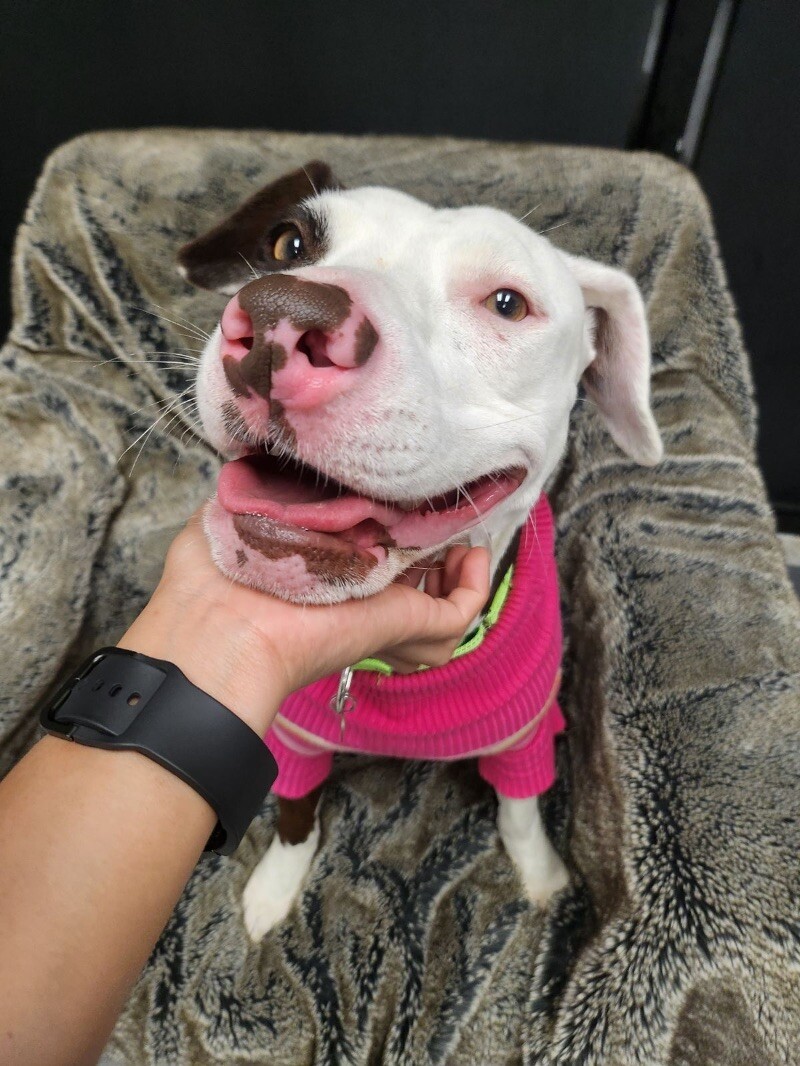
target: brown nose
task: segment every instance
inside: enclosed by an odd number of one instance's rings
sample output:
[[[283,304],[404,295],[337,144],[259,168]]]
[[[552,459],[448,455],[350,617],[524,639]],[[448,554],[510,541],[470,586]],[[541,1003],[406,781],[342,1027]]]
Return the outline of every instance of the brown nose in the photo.
[[[352,300],[348,293],[340,286],[309,281],[290,274],[273,274],[252,281],[238,292],[238,301],[240,306],[250,318],[255,335],[275,328],[279,322],[285,319],[300,332],[315,329],[327,332],[335,329],[343,324],[351,314]]]
[[[364,365],[376,349],[379,337],[370,320],[345,289],[337,285],[316,282],[287,274],[275,274],[252,281],[230,300],[221,318],[222,345],[221,354],[225,373],[235,394],[242,397],[254,394],[268,400],[280,379],[282,396],[287,405],[320,406],[355,385],[358,374],[341,375],[341,370],[356,371]]]

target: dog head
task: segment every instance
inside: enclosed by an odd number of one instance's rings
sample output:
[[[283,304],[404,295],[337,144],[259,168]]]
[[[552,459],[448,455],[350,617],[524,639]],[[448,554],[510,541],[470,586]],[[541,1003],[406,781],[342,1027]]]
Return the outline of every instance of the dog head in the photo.
[[[181,248],[178,261],[187,280],[232,296],[201,357],[197,387],[200,416],[209,439],[227,459],[204,521],[218,567],[236,579],[297,602],[328,603],[374,594],[412,564],[433,559],[452,543],[487,544],[496,564],[562,455],[579,381],[601,412],[616,444],[641,464],[656,463],[662,444],[649,405],[650,352],[644,306],[634,281],[619,270],[561,252],[547,240],[502,211],[482,206],[439,210],[388,187],[340,188],[322,163],[311,163],[260,191],[214,229]]]

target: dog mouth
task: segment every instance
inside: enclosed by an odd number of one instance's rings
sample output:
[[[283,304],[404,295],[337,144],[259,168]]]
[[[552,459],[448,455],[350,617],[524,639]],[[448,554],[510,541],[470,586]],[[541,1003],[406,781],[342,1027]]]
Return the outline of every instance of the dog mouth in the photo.
[[[509,497],[523,482],[528,470],[519,466],[493,472],[430,499],[402,501],[381,500],[360,493],[299,460],[257,452],[225,463],[219,475],[217,498],[222,509],[232,516],[240,536],[247,530],[263,542],[265,538],[285,543],[289,541],[322,551],[355,554],[371,565],[385,560],[388,548],[420,550],[440,545],[477,524],[503,500]]]

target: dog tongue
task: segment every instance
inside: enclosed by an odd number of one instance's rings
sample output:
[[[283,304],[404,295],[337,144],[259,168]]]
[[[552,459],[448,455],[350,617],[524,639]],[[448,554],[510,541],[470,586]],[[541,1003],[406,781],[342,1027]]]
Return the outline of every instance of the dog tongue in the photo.
[[[321,532],[343,532],[370,518],[385,526],[394,516],[397,509],[342,489],[307,471],[299,472],[296,467],[281,468],[278,461],[266,461],[261,457],[248,456],[225,464],[219,476],[218,500],[229,513],[259,514],[287,524]]]
[[[340,534],[360,548],[390,542],[399,547],[423,548],[440,544],[455,534],[476,524],[482,516],[516,489],[524,478],[525,470],[496,474],[471,484],[468,495],[454,503],[445,496],[433,501],[436,506],[406,510],[397,505],[373,500],[328,482],[308,469],[295,466],[281,467],[279,460],[265,456],[249,456],[225,463],[220,473],[217,496],[222,507],[231,514],[259,515],[287,525],[321,533]]]

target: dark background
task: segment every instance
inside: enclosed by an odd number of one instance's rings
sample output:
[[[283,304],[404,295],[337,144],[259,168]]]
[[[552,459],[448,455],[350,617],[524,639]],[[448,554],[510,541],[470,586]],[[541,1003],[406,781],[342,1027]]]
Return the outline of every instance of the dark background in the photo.
[[[800,18],[797,0],[471,0],[403,4],[354,0],[335,5],[321,0],[195,0],[188,2],[80,0],[58,4],[54,0],[0,1],[0,331],[8,327],[8,266],[14,232],[43,160],[58,143],[87,130],[158,125],[207,126],[349,132],[394,132],[651,148],[680,159],[696,171],[712,203],[721,244],[752,358],[762,416],[760,450],[768,486],[782,528],[800,528],[800,268],[793,247],[800,233],[800,70]]]

